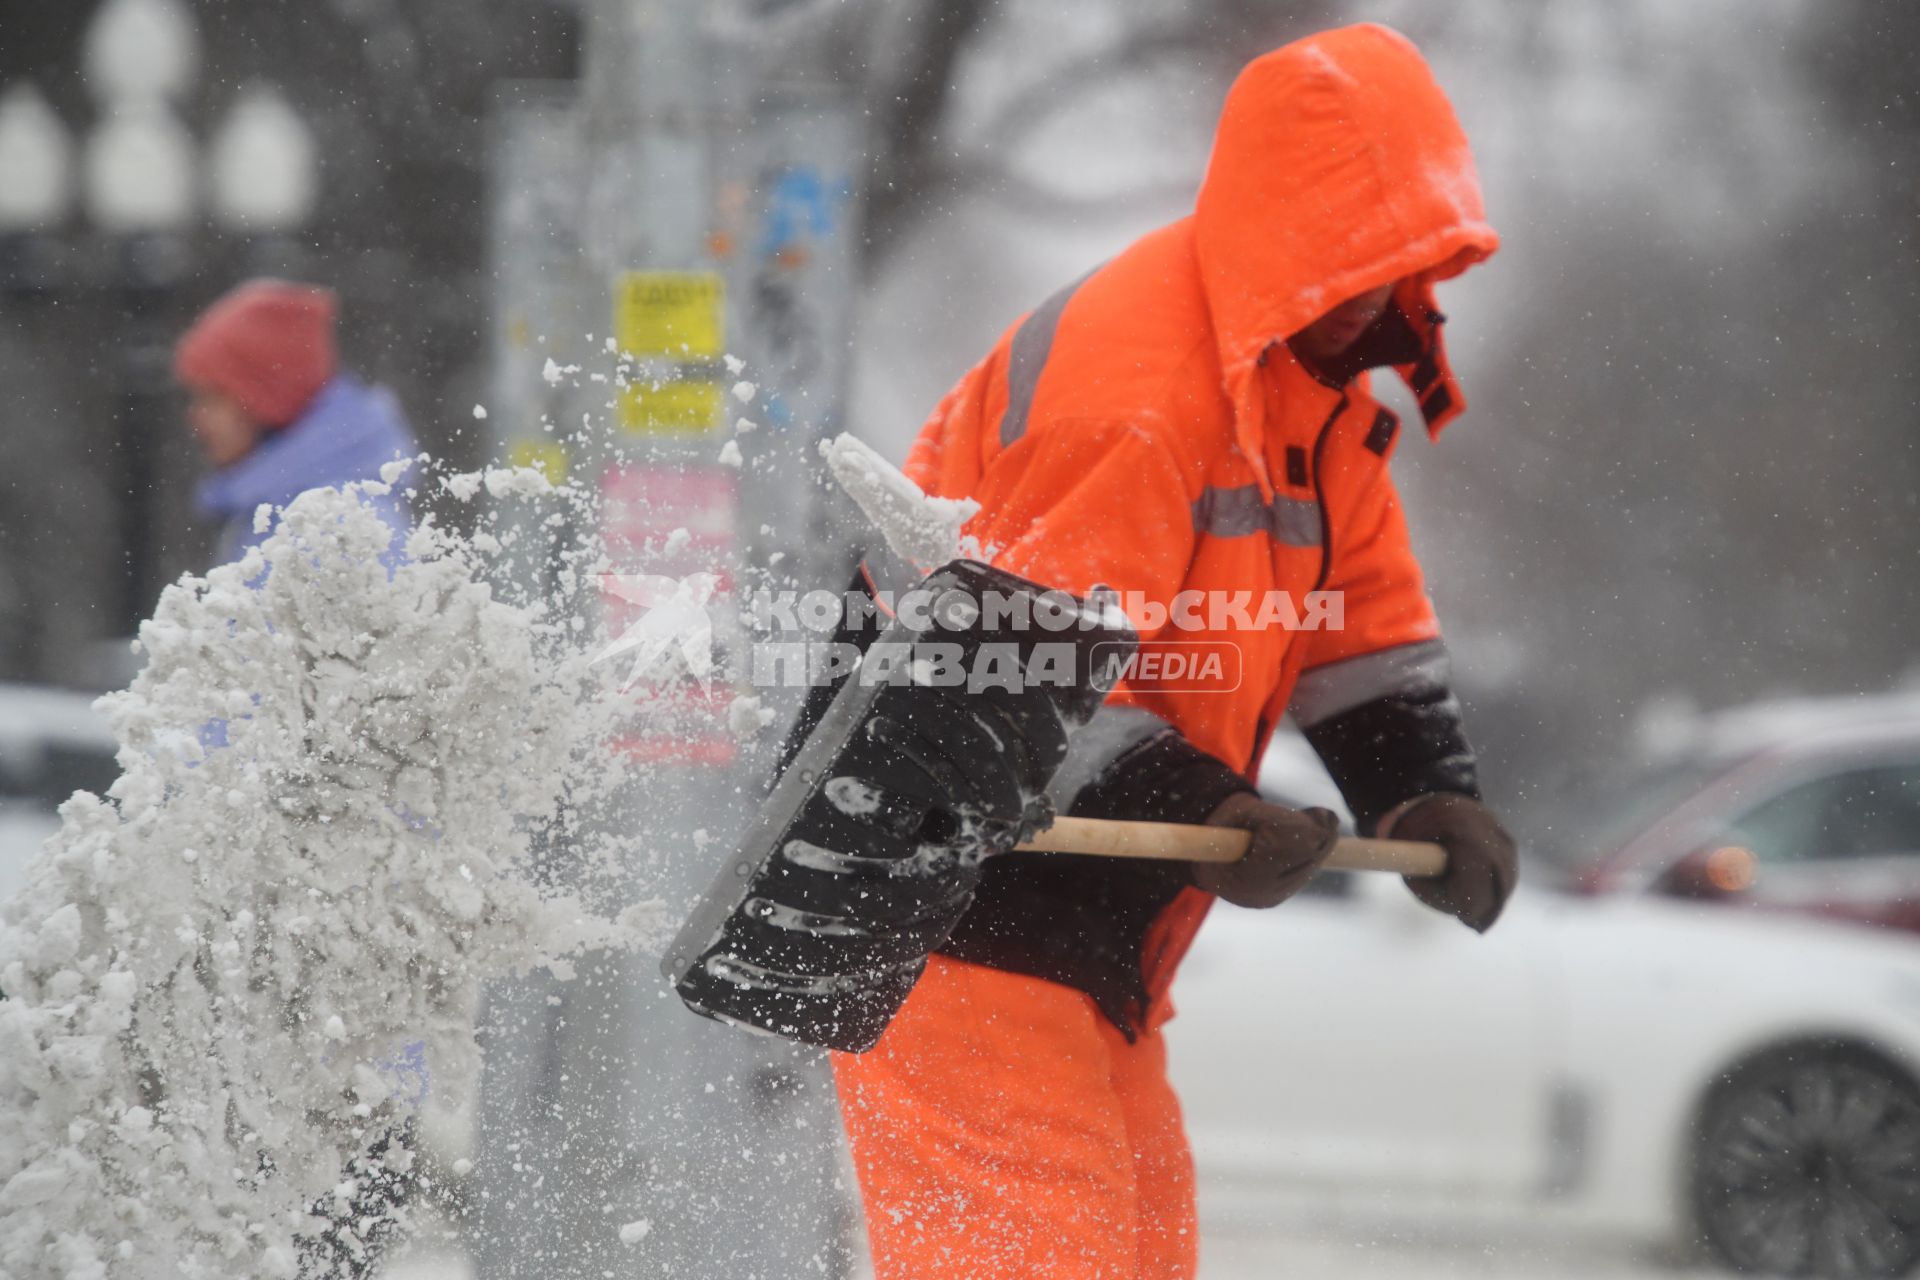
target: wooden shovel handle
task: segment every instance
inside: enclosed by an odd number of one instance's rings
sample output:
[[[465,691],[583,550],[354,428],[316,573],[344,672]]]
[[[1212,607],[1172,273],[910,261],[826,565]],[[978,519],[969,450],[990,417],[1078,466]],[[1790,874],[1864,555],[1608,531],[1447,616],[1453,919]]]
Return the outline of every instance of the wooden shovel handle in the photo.
[[[1117,857],[1170,859],[1217,863],[1233,862],[1243,856],[1251,838],[1249,832],[1231,828],[1169,823],[1061,817],[1029,841],[1016,846],[1016,851],[1073,853]],[[1447,858],[1441,846],[1424,842],[1363,838],[1341,838],[1325,864],[1325,869],[1382,871],[1414,876],[1439,876],[1446,872]]]

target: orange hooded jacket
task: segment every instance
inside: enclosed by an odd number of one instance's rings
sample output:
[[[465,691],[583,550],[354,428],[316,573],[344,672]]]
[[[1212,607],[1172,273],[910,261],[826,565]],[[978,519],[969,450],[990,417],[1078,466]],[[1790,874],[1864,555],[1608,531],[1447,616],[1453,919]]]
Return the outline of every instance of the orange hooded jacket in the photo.
[[[1007,569],[1080,594],[1099,582],[1120,591],[1149,640],[1182,654],[1235,645],[1237,677],[1187,689],[1142,677],[1124,684],[1076,742],[1067,766],[1087,776],[1169,726],[1234,769],[1251,775],[1268,731],[1289,708],[1305,727],[1443,678],[1444,654],[1387,467],[1398,424],[1370,398],[1367,375],[1323,382],[1294,359],[1284,341],[1343,300],[1395,281],[1392,349],[1433,433],[1465,407],[1441,345],[1433,287],[1494,251],[1466,142],[1449,106],[1414,47],[1390,30],[1368,24],[1305,39],[1252,62],[1230,92],[1196,214],[1150,235],[1022,319],[941,403],[914,445],[906,469],[928,492],[982,503],[969,529]],[[1192,1168],[1163,1062],[1164,987],[1211,900],[1177,875],[1137,896],[1157,913],[1145,934],[1108,931],[1136,946],[1146,1008],[1101,1018],[1036,962],[961,964],[938,954],[888,1034],[867,1056],[835,1055],[835,1070],[868,1215],[878,1277],[1044,1275],[1186,1280],[1196,1268]],[[1046,888],[1037,855],[990,863],[978,910],[997,873],[1012,887],[986,914],[1037,894],[1037,913],[989,920],[978,936],[1019,949],[1029,926],[1104,966],[1101,938],[1075,934],[1119,870],[1080,873],[1067,856]],[[1342,627],[1317,631],[1258,624],[1269,592],[1299,603],[1315,588],[1343,593]],[[1185,591],[1239,600],[1242,616],[1178,611]]]
[[[968,527],[999,566],[1076,594],[1106,583],[1130,604],[1154,648],[1228,658],[1223,678],[1194,687],[1138,679],[1121,684],[1101,717],[1112,721],[1107,757],[1170,724],[1195,745],[1251,776],[1270,730],[1290,708],[1303,727],[1445,672],[1445,653],[1388,468],[1399,423],[1371,398],[1368,373],[1334,386],[1300,364],[1284,341],[1343,300],[1397,281],[1390,310],[1407,363],[1397,365],[1433,435],[1466,407],[1445,354],[1433,288],[1496,250],[1466,137],[1418,50],[1390,28],[1365,23],[1296,42],[1251,62],[1229,92],[1195,214],[1151,234],[1022,318],[938,405],[907,458],[907,474],[933,495],[977,498],[982,509]],[[1206,907],[1190,893],[1144,958],[1149,990],[1159,993]],[[1309,592],[1336,592],[1338,628],[1291,630],[1258,611],[1276,592],[1311,620]]]

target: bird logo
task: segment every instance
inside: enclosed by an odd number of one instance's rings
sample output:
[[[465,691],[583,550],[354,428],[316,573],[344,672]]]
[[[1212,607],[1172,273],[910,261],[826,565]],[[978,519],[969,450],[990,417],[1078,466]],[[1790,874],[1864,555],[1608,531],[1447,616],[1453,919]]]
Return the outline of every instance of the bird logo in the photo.
[[[707,686],[714,666],[712,622],[707,609],[720,580],[713,573],[697,572],[679,578],[646,574],[600,575],[602,593],[640,607],[644,612],[591,660],[596,664],[633,653],[633,665],[622,687],[623,692],[639,683],[660,684],[683,672]]]

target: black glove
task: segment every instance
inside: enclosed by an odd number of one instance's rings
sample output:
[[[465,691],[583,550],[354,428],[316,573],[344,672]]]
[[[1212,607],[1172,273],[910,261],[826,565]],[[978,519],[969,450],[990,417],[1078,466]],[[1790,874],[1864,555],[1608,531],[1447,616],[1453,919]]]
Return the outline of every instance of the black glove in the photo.
[[[1517,851],[1513,838],[1489,809],[1467,794],[1434,793],[1414,799],[1383,822],[1380,834],[1395,839],[1431,842],[1442,846],[1448,854],[1448,871],[1440,877],[1407,877],[1407,883],[1420,901],[1437,910],[1449,913],[1477,931],[1484,932],[1497,920],[1517,881]]]
[[[1253,833],[1247,853],[1234,863],[1193,863],[1192,877],[1196,886],[1242,908],[1269,908],[1279,904],[1303,888],[1332,851],[1338,834],[1338,820],[1332,812],[1319,808],[1297,810],[1267,803],[1251,792],[1237,792],[1218,805],[1207,818],[1207,825],[1237,828]]]

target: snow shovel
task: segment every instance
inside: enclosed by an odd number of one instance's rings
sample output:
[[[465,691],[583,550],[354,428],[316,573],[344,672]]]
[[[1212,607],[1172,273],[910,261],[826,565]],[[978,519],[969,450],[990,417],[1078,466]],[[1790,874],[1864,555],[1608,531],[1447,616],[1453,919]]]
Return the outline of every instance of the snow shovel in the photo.
[[[933,604],[914,629],[903,614],[877,640],[791,756],[745,837],[668,949],[662,970],[695,1012],[802,1043],[857,1053],[872,1048],[972,899],[987,857],[1021,850],[1229,862],[1243,854],[1250,836],[1243,830],[1053,817],[1045,790],[1066,757],[1070,736],[1093,717],[1138,641],[1122,615],[1105,598],[1076,599],[984,564],[960,559],[928,575],[919,588]],[[1343,840],[1327,866],[1429,876],[1445,870],[1439,846],[1384,840]],[[1028,604],[1025,627],[1013,616],[972,606],[987,598]]]

